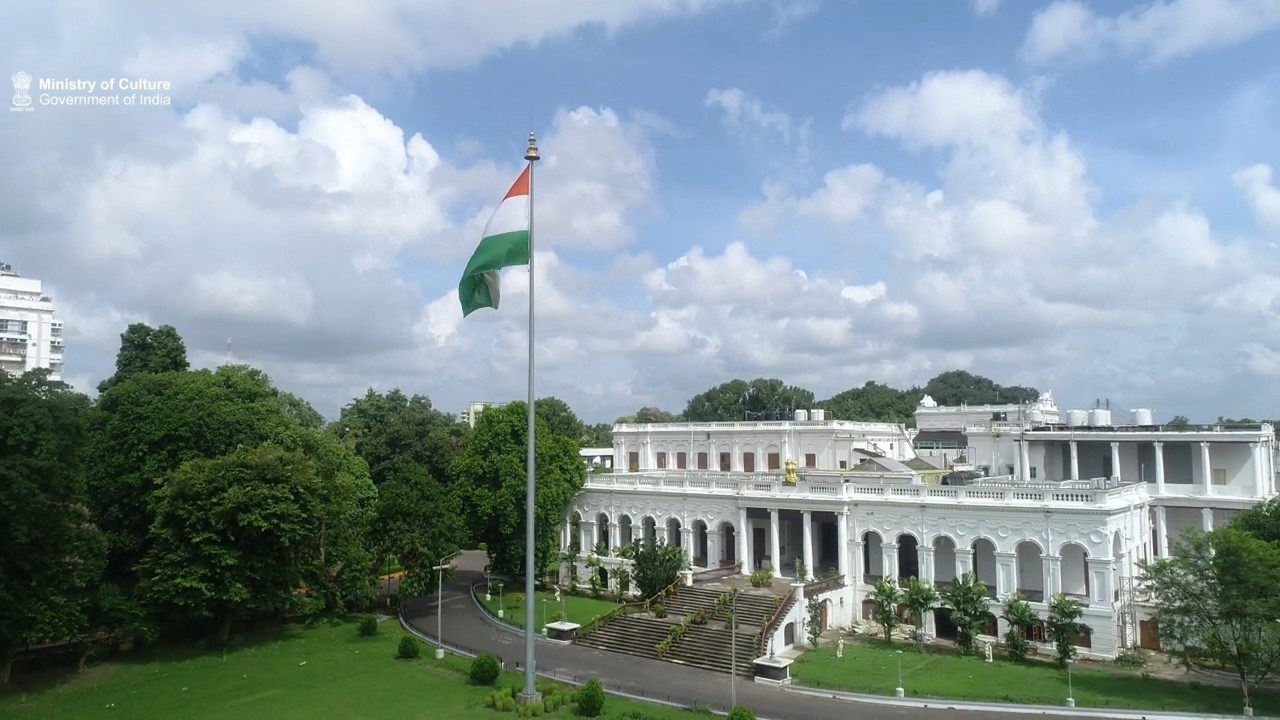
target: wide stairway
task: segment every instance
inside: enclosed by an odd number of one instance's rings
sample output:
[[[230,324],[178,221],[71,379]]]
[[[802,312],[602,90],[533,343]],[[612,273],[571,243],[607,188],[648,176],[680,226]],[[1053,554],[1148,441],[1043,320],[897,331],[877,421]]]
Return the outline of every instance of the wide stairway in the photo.
[[[739,593],[736,604],[737,629],[731,630],[726,627],[730,606],[715,612],[705,625],[690,624],[682,637],[672,643],[663,658],[657,651],[658,644],[668,637],[671,630],[699,611],[713,611],[722,591],[705,588],[681,586],[674,596],[665,599],[667,618],[658,618],[650,613],[617,616],[588,634],[577,639],[578,644],[603,650],[663,660],[726,673],[734,666],[734,648],[736,644],[736,667],[739,675],[750,677],[753,671],[752,660],[760,655],[759,630],[778,612],[780,597],[766,593]]]

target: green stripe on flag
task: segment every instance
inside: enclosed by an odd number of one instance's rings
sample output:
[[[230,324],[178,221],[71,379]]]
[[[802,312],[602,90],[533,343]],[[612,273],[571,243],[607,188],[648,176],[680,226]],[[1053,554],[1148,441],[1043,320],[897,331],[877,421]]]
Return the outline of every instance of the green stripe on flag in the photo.
[[[486,273],[496,273],[503,268],[529,264],[529,233],[526,229],[483,238],[468,263],[458,287],[459,300],[465,317],[476,310],[485,307],[497,309],[499,301],[496,276],[491,287]]]

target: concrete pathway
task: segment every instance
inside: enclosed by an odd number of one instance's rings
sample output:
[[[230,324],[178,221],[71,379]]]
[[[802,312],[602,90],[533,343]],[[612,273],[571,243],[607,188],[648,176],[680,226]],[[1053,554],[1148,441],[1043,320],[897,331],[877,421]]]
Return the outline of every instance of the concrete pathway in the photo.
[[[1162,718],[1166,720],[1214,717],[1153,712],[1125,712],[1059,707],[1023,706],[887,698],[794,687],[786,688],[757,684],[741,677],[736,682],[738,704],[752,708],[761,720],[845,720],[853,716],[863,720],[913,719],[918,720],[947,720],[962,712],[973,718],[995,715],[1007,720],[1029,720],[1033,718]],[[730,702],[730,676],[675,664],[538,639],[537,668],[540,675],[577,684],[596,677],[610,692],[682,707],[705,707],[726,713]],[[443,596],[405,600],[402,621],[407,628],[429,643],[436,644],[437,602],[442,603],[442,645],[447,649],[467,656],[486,651],[498,657],[508,669],[521,669],[524,657],[524,633],[497,623],[480,609],[469,593],[472,584],[483,579],[484,553],[468,552],[457,558],[458,569],[444,589]]]

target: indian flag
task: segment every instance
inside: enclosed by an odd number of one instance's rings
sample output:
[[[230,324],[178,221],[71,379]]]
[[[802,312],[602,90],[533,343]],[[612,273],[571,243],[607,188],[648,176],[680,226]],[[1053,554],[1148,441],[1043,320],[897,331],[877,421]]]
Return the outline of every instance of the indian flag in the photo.
[[[480,243],[467,265],[459,285],[458,292],[464,318],[477,309],[487,307],[497,309],[500,298],[499,273],[502,268],[529,264],[529,253],[531,200],[530,195],[530,168],[526,166],[487,223]]]

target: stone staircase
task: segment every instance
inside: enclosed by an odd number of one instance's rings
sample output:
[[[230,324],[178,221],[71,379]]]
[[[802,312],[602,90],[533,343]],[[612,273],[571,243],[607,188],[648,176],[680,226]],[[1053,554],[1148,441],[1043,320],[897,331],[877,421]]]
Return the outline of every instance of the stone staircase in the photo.
[[[781,598],[766,592],[743,592],[738,595],[736,606],[737,629],[731,630],[725,627],[731,605],[715,612],[705,625],[689,625],[685,635],[671,645],[664,657],[659,657],[656,646],[666,638],[672,629],[696,612],[713,610],[723,591],[706,588],[680,586],[675,595],[662,599],[669,615],[661,619],[649,614],[624,615],[613,618],[588,634],[577,639],[578,644],[603,650],[663,660],[719,672],[729,673],[735,667],[733,646],[736,646],[736,669],[739,675],[750,677],[753,669],[752,660],[761,655],[759,636],[761,628],[777,613]]]

